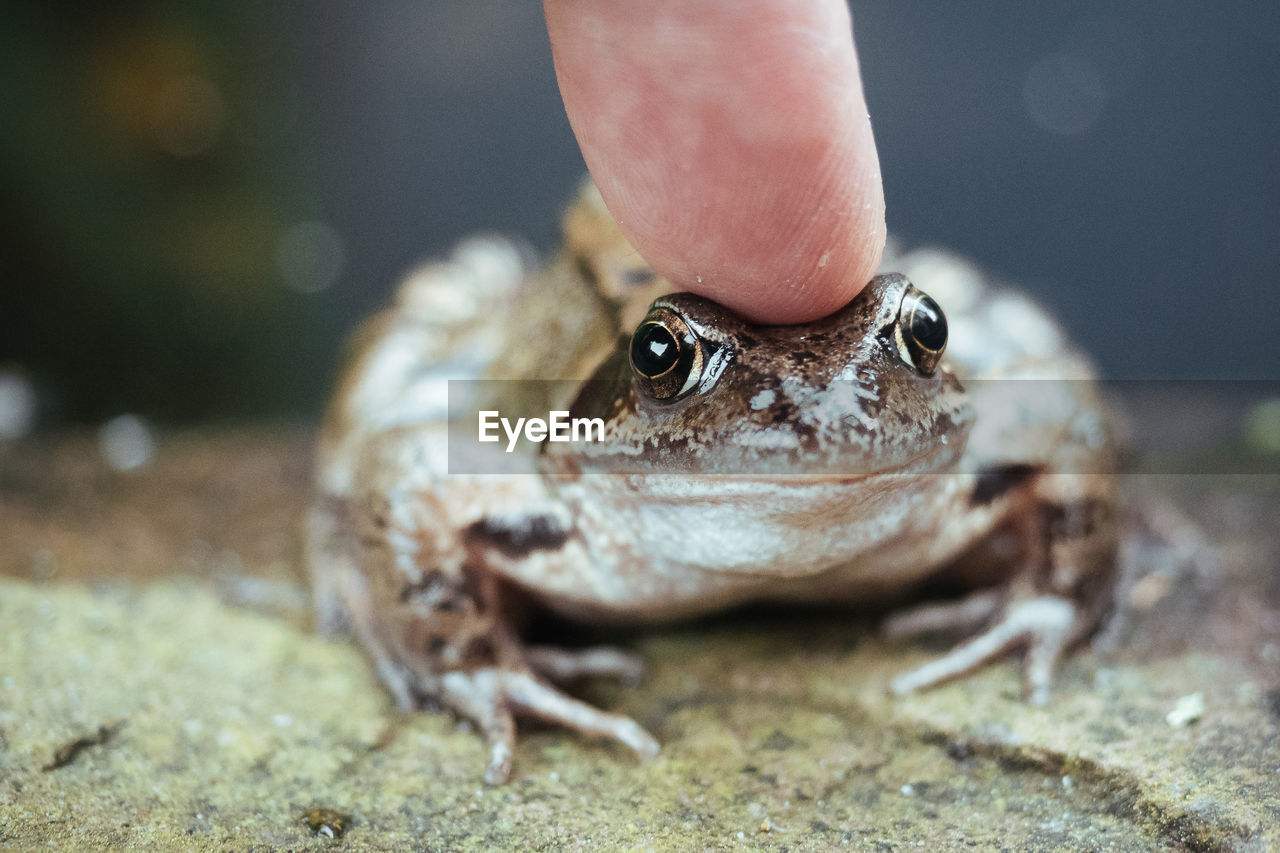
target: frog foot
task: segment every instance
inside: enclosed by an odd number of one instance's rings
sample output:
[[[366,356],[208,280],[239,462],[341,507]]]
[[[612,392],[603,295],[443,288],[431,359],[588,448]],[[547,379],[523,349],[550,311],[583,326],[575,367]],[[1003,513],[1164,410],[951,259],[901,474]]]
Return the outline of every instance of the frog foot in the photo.
[[[1029,705],[1043,705],[1049,698],[1054,666],[1065,649],[1078,633],[1081,617],[1077,606],[1063,597],[1048,595],[1013,601],[1006,605],[995,624],[940,657],[895,678],[890,685],[891,692],[900,695],[931,687],[966,674],[1019,646],[1026,648],[1024,667],[1025,694]],[[999,593],[983,592],[957,602],[930,605],[893,616],[884,624],[883,631],[887,637],[898,639],[936,631],[970,627],[987,619],[1000,609],[1002,598]]]
[[[516,715],[529,716],[562,725],[587,735],[615,739],[633,750],[642,760],[654,757],[660,748],[658,742],[636,722],[624,716],[607,713],[566,695],[530,672],[496,667],[483,667],[469,672],[457,671],[447,673],[440,677],[440,698],[443,703],[474,722],[487,740],[490,758],[483,778],[490,784],[501,784],[509,779],[514,753]],[[612,672],[625,656],[615,652],[613,660],[599,654],[604,650],[587,650],[587,653],[557,652],[554,667],[559,667],[557,675],[566,673],[571,677],[608,670]],[[543,649],[536,649],[532,658],[544,661],[553,656]],[[635,667],[635,660],[630,660],[627,667]]]

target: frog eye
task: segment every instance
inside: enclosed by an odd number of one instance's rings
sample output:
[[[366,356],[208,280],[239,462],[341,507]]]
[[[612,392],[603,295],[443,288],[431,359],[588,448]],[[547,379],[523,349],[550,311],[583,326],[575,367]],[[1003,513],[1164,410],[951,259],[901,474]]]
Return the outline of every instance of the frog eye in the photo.
[[[948,336],[946,318],[936,301],[912,285],[905,293],[900,308],[894,335],[901,357],[916,368],[922,375],[929,376],[935,372],[945,350]]]
[[[659,308],[650,312],[637,328],[632,337],[630,347],[630,362],[639,388],[647,396],[657,401],[670,402],[684,395],[695,387],[702,372],[703,354],[700,342],[680,316],[669,309]]]

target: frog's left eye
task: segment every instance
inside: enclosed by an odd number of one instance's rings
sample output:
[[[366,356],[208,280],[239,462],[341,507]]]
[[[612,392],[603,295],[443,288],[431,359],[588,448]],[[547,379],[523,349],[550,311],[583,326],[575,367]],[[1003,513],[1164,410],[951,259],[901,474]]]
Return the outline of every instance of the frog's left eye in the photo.
[[[696,387],[703,365],[703,352],[699,341],[679,315],[669,309],[659,308],[649,313],[633,334],[630,347],[630,361],[639,388],[646,396],[661,402],[674,401]]]
[[[930,376],[935,372],[945,350],[948,336],[946,318],[936,301],[912,285],[903,296],[894,335],[900,355],[923,375]]]

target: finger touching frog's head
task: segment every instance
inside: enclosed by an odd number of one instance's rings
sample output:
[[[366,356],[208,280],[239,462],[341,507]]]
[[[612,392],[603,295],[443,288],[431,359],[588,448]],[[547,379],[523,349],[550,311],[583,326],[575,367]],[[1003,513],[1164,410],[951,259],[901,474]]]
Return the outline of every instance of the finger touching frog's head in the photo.
[[[942,363],[947,338],[946,319],[938,305],[901,275],[878,276],[847,306],[826,318],[795,326],[758,326],[701,297],[685,293],[658,297],[633,333],[588,383],[573,406],[574,417],[599,417],[605,421],[604,442],[545,448],[549,456],[573,455],[584,470],[683,471],[711,474],[857,476],[895,470],[927,470],[960,453],[972,419],[962,389]]]

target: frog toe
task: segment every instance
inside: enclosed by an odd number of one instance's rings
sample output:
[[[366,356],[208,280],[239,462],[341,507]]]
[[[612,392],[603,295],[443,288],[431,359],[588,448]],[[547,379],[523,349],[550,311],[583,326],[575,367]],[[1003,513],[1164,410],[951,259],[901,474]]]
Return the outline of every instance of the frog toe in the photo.
[[[522,713],[565,726],[587,735],[613,739],[632,749],[642,760],[654,757],[660,749],[657,740],[635,721],[624,716],[607,713],[566,695],[529,673],[506,673],[505,682],[505,694],[515,708]]]
[[[1076,631],[1079,620],[1078,609],[1073,603],[1057,596],[1042,596],[1010,603],[996,624],[942,656],[895,678],[890,685],[891,692],[901,695],[928,688],[967,674],[1016,647],[1027,648],[1024,672],[1027,700],[1031,704],[1044,704],[1049,696],[1054,666]]]
[[[629,747],[643,760],[655,756],[659,748],[658,742],[636,722],[626,717],[601,711],[566,695],[529,672],[495,667],[483,667],[469,672],[457,671],[440,676],[438,697],[442,703],[473,722],[486,739],[490,755],[484,778],[488,784],[501,784],[508,780],[512,768],[516,736],[515,715],[530,716],[562,725],[587,735],[614,739]]]
[[[535,671],[553,682],[562,683],[590,677],[613,677],[629,685],[637,684],[643,675],[644,665],[639,656],[614,647],[605,646],[582,649],[565,649],[547,646],[525,648],[524,655],[525,662]]]
[[[503,688],[503,673],[495,668],[487,667],[470,672],[450,672],[440,678],[440,698],[444,703],[473,722],[485,738],[491,755],[483,777],[487,784],[503,784],[509,777],[514,757],[515,731],[514,716],[505,699]]]
[[[887,640],[896,641],[913,639],[927,634],[976,631],[996,614],[1006,598],[1001,590],[983,590],[956,601],[929,603],[895,612],[885,619],[881,626],[881,633]]]

